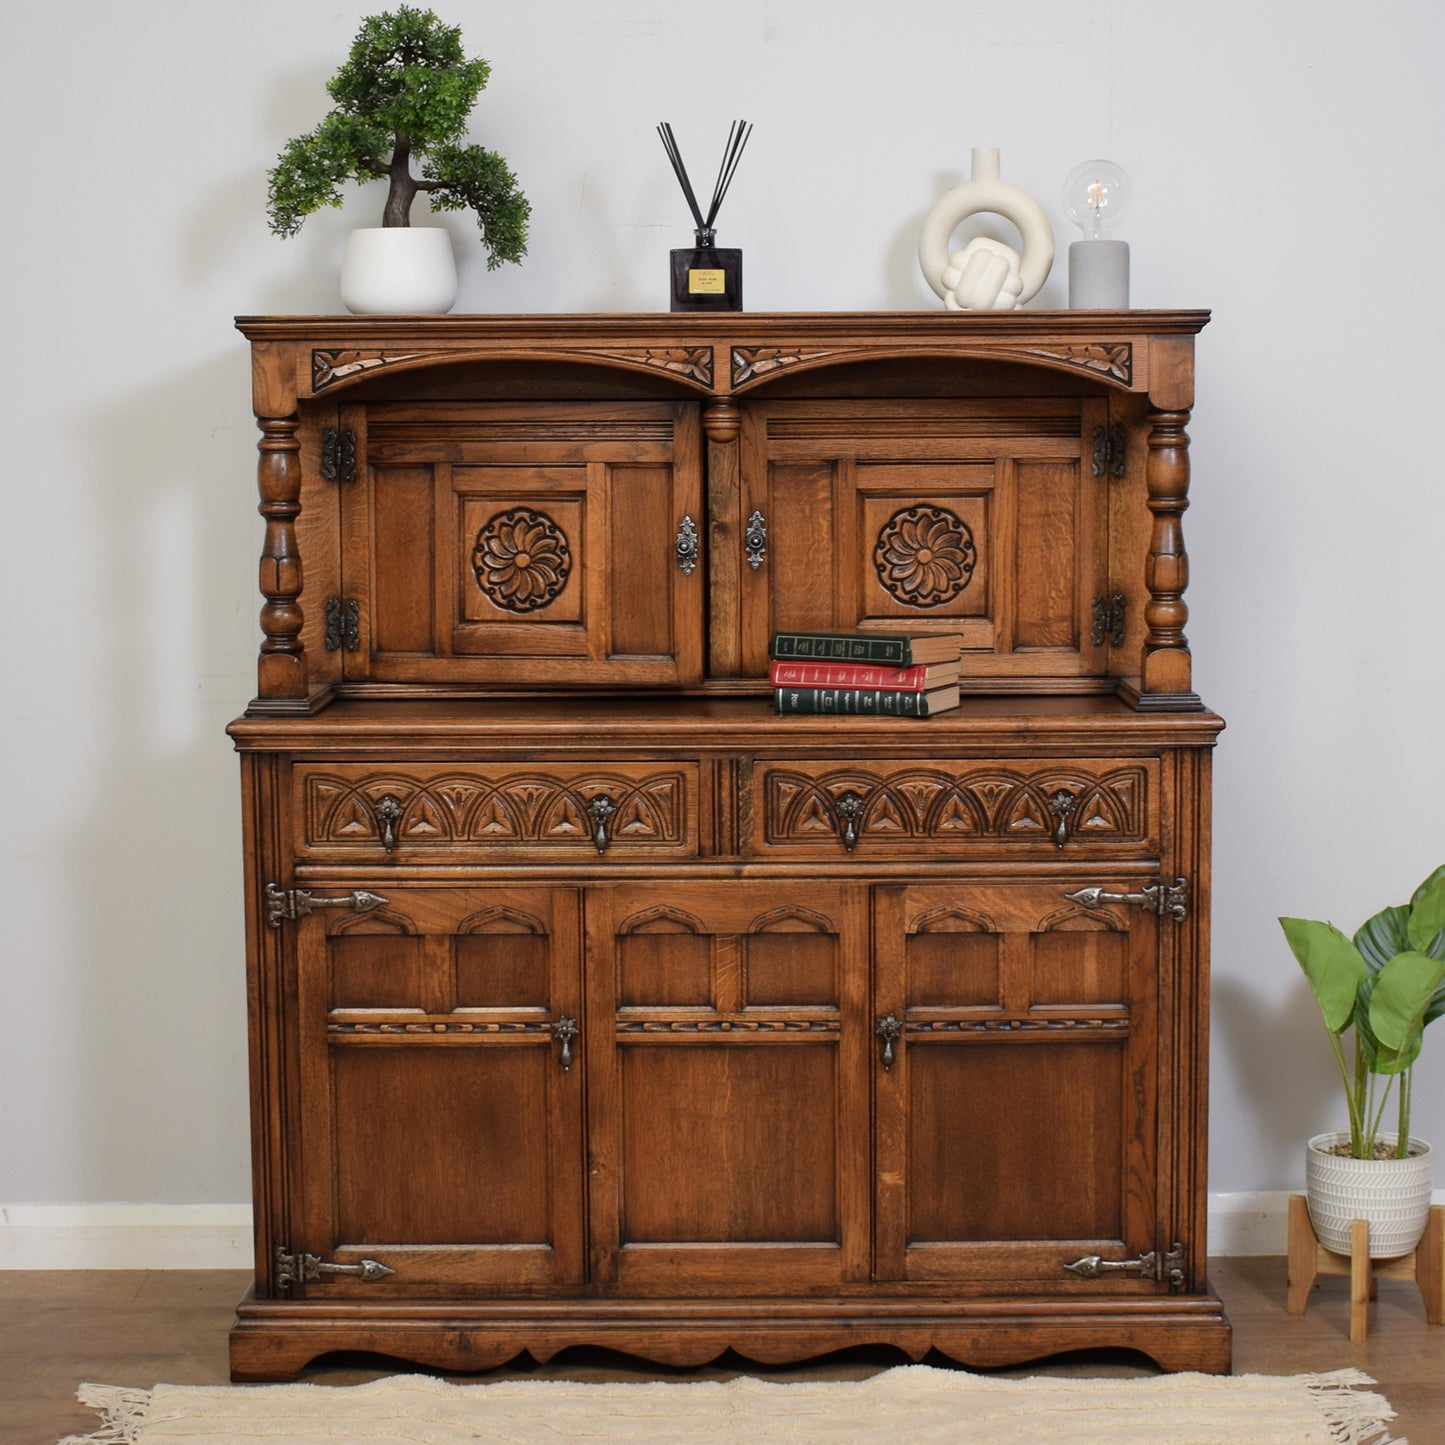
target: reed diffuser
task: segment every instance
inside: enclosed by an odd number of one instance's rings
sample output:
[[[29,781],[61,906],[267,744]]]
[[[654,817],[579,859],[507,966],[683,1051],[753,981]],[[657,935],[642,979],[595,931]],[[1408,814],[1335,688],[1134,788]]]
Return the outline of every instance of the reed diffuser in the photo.
[[[702,212],[669,123],[660,123],[658,132],[695,221],[695,248],[670,251],[670,311],[742,311],[742,251],[716,247],[715,220],[753,126],[741,120],[732,123],[707,214]]]

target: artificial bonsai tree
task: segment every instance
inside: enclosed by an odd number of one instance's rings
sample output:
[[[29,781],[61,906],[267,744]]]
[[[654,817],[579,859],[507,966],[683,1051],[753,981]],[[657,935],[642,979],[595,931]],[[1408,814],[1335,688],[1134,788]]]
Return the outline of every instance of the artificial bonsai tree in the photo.
[[[1415,891],[1408,904],[1387,908],[1368,919],[1351,939],[1328,922],[1287,918],[1279,920],[1318,1004],[1343,1081],[1350,1121],[1350,1158],[1405,1157],[1410,1137],[1411,1079],[1426,1025],[1445,1013],[1445,868],[1442,864]],[[1393,1150],[1378,1138],[1381,1124],[1395,1078],[1399,1078],[1397,1135]],[[1353,1062],[1347,1062],[1341,1039],[1353,1027]]]
[[[426,192],[434,209],[476,211],[490,270],[525,255],[530,206],[500,154],[462,142],[467,118],[491,71],[486,60],[464,58],[460,29],[444,25],[432,11],[405,7],[363,20],[348,60],[326,85],[335,107],[312,132],[289,141],[269,176],[269,212],[272,231],[283,236],[295,235],[306,216],[325,206],[340,206],[343,184],[385,177],[390,182],[382,226],[407,227],[416,193]],[[413,159],[421,166],[421,176],[412,174]]]

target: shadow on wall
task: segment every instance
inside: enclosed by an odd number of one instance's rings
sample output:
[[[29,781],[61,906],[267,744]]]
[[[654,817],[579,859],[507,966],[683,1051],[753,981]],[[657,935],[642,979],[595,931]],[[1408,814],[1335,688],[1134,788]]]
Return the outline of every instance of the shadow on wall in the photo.
[[[1303,1184],[1303,1152],[1308,1137],[1325,1130],[1342,1127],[1344,1106],[1337,1072],[1305,980],[1292,980],[1286,998],[1276,1002],[1238,978],[1216,974],[1212,988],[1212,1034],[1217,1043],[1214,1070],[1227,1067],[1236,1091],[1235,1115],[1239,1133],[1255,1138],[1254,1158],[1255,1189],[1300,1189]],[[1253,1117],[1252,1126],[1239,1118],[1247,1110]]]
[[[89,418],[91,508],[102,521],[95,557],[108,607],[94,622],[102,668],[95,679],[91,804],[67,850],[79,1036],[73,1043],[83,1117],[69,1122],[66,1144],[77,1156],[56,1163],[80,1199],[231,1203],[249,1197],[243,914],[237,769],[223,727],[250,697],[256,632],[254,450],[247,421],[248,362],[243,345],[156,382]]]

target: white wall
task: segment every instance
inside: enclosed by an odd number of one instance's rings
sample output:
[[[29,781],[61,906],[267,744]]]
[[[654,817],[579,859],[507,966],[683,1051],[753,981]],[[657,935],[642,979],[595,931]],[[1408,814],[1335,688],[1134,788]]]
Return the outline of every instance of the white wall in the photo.
[[[1103,153],[1130,169],[1139,194],[1132,224],[1135,305],[1215,309],[1200,343],[1189,538],[1196,686],[1230,721],[1217,756],[1212,1188],[1229,1193],[1295,1188],[1301,1139],[1340,1117],[1328,1053],[1273,916],[1288,911],[1354,925],[1445,860],[1441,550],[1445,494],[1434,436],[1445,375],[1438,249],[1445,227],[1440,78],[1445,12],[1431,0],[1359,4],[1040,0],[1033,4],[746,0],[722,8],[658,0],[559,0],[511,7],[455,0],[441,9],[495,67],[473,133],[508,156],[534,206],[531,256],[489,275],[464,217],[448,218],[463,257],[462,311],[650,310],[665,306],[666,251],[691,233],[653,126],[670,118],[693,169],[709,178],[732,115],[757,123],[720,223],[723,243],[743,246],[750,310],[933,307],[912,255],[921,217],[944,188],[966,177],[970,146],[999,144],[1006,178],[1038,197],[1059,224],[1058,183],[1075,160]],[[221,729],[254,692],[257,520],[247,357],[232,314],[338,310],[334,276],[346,229],[380,213],[370,192],[283,243],[265,228],[265,173],[285,139],[315,124],[361,11],[283,0],[216,6],[185,0],[26,7],[7,24],[4,280],[4,755],[0,1203],[232,1203],[248,1197],[237,766]],[[1445,1146],[1445,1024],[1418,1082],[1417,1129]],[[1063,304],[1062,262],[1037,304]]]

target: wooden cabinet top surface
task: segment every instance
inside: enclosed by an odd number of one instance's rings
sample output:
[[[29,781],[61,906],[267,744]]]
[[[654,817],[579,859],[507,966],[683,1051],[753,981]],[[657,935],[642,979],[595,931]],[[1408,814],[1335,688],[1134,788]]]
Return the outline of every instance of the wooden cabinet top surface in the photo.
[[[681,749],[781,750],[816,749],[942,756],[950,752],[1072,749],[1093,744],[1111,750],[1210,745],[1225,723],[1213,712],[1140,713],[1113,696],[969,697],[959,709],[928,719],[884,719],[852,716],[778,715],[767,697],[598,696],[585,698],[546,696],[443,700],[339,700],[319,716],[241,718],[228,729],[242,751],[393,747],[403,738],[409,749],[474,747],[500,751],[579,751],[641,745],[654,752]]]

